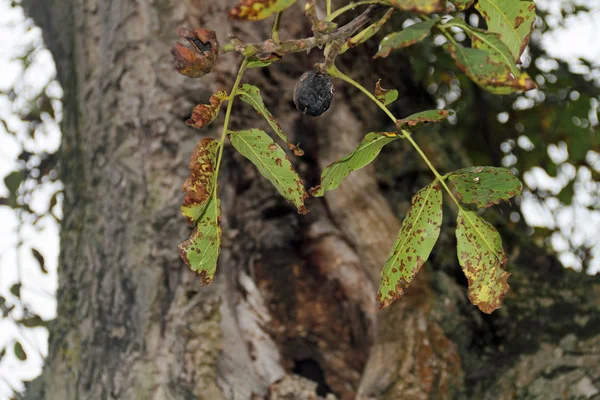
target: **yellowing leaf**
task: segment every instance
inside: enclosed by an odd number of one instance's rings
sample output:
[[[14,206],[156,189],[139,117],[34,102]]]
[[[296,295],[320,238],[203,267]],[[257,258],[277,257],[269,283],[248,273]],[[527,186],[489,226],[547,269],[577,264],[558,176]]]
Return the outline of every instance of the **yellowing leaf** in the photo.
[[[481,14],[487,23],[488,31],[497,33],[499,37],[507,46],[512,56],[513,61],[518,61],[529,41],[535,19],[535,5],[534,1],[513,0],[479,0],[475,7]]]
[[[190,175],[187,179],[182,187],[183,192],[187,195],[181,208],[182,213],[191,224],[195,223],[203,213],[204,209],[213,193],[215,184],[214,180],[217,154],[219,147],[219,142],[210,138],[205,138],[196,147],[191,157],[189,165]]]
[[[501,306],[503,298],[509,288],[507,281],[510,274],[504,270],[506,259],[500,236],[493,226],[470,211],[459,210],[456,233],[457,241],[457,252],[458,258],[469,284],[469,298],[481,311],[489,314]]]
[[[304,201],[308,196],[304,187],[304,184],[294,169],[282,148],[275,143],[265,132],[259,129],[253,129],[244,131],[229,131],[229,137],[232,144],[241,154],[252,162],[258,169],[260,173],[272,183],[281,195],[296,206],[299,214],[304,214],[309,213],[304,204]]]
[[[377,133],[373,132],[366,135],[357,148],[351,153],[343,157],[325,168],[321,175],[321,184],[310,189],[310,193],[316,197],[324,196],[325,192],[336,188],[341,184],[342,180],[346,177],[353,171],[363,168],[374,160],[385,145],[395,140],[399,137],[396,133],[390,132]]]
[[[218,115],[221,105],[228,97],[226,91],[220,91],[209,98],[209,104],[200,104],[195,107],[190,118],[186,122],[186,124],[195,128],[203,128],[213,121]]]
[[[445,0],[388,0],[385,2],[395,8],[405,11],[410,11],[415,13],[424,14],[432,14],[430,13],[440,12],[445,10]]]
[[[413,45],[414,44],[423,40],[429,33],[434,24],[439,21],[436,19],[431,19],[426,21],[420,22],[409,26],[401,31],[395,32],[390,34],[385,37],[380,44],[378,52],[375,54],[374,58],[383,58],[388,56],[392,51]]]
[[[439,236],[442,222],[442,195],[439,183],[437,181],[422,189],[413,196],[410,209],[404,220],[393,249],[381,273],[382,279],[377,297],[380,309],[385,308],[401,297],[429,256]]]
[[[465,203],[478,205],[476,207],[489,207],[500,202],[502,200],[507,200],[521,193],[522,185],[520,181],[507,168],[487,167],[470,167],[453,172],[447,179],[453,184],[456,189],[458,197]]]
[[[218,257],[220,250],[221,233],[220,220],[220,202],[216,195],[212,195],[209,199],[208,203],[197,222],[197,225],[189,239],[179,245],[180,254],[184,262],[194,271],[200,274],[202,285],[207,285],[211,283],[216,270]]]
[[[284,10],[293,4],[296,0],[240,0],[238,5],[231,9],[228,14],[229,18],[241,20],[262,20],[276,13]]]
[[[260,91],[257,87],[249,84],[243,84],[238,90],[238,95],[240,96],[241,100],[251,105],[260,115],[264,117],[276,134],[288,145],[289,149],[293,151],[295,155],[302,156],[305,152],[299,147],[289,142],[287,135],[283,131],[280,125],[275,118],[266,107],[261,96]]]

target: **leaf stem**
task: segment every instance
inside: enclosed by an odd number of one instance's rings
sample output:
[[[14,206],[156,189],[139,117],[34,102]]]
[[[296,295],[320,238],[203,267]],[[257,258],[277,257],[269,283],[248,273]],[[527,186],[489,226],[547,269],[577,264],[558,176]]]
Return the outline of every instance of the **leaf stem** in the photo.
[[[220,167],[222,161],[224,146],[225,139],[227,134],[233,103],[237,93],[242,78],[248,64],[248,58],[244,58],[240,67],[237,75],[236,80],[232,88],[228,98],[228,103],[224,121],[222,133],[219,145],[219,152],[217,158],[217,162],[215,170],[215,176],[214,181],[215,183],[213,196],[217,197],[218,178]]]
[[[432,164],[431,162],[420,147],[414,140],[408,130],[400,129],[401,135],[400,137],[407,139],[433,173],[436,178],[444,188],[458,208],[462,211],[462,207],[452,192],[447,185],[445,181],[448,174],[442,176]],[[340,71],[339,71],[335,65],[326,71],[332,76],[339,78],[352,85],[361,91],[381,109],[386,113],[396,126],[398,125],[398,118],[395,117],[393,113],[368,90],[362,85]]]
[[[331,15],[332,9],[332,0],[326,0],[326,4],[327,16]]]
[[[281,19],[282,13],[281,11],[276,14],[276,16],[275,21],[272,30],[272,38],[273,42],[277,45],[280,43],[279,32],[280,21]]]
[[[387,2],[378,0],[364,0],[360,1],[352,2],[343,7],[339,8],[339,9],[332,13],[328,13],[327,18],[325,18],[325,21],[331,22],[342,14],[355,8],[364,5],[389,5]]]

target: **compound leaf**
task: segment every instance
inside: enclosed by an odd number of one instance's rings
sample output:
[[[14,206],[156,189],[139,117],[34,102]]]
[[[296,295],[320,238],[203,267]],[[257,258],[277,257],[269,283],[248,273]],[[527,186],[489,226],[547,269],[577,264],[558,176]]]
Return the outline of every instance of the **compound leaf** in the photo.
[[[381,273],[382,278],[377,298],[380,309],[387,307],[397,299],[402,297],[404,292],[429,256],[439,236],[442,222],[442,194],[440,185],[437,181],[422,189],[413,196],[410,209],[404,220],[393,249]]]
[[[449,175],[448,179],[455,187],[458,196],[463,203],[474,204],[478,207],[489,207],[500,202],[502,199],[506,201],[522,192],[522,183],[507,168],[489,167],[471,167],[456,171]]]
[[[385,145],[399,138],[399,135],[393,132],[373,132],[367,134],[355,150],[325,168],[321,175],[321,184],[310,189],[310,193],[316,197],[324,196],[325,192],[337,188],[345,177],[353,171],[363,168],[374,160]]]
[[[247,20],[252,21],[265,19],[276,13],[284,10],[294,4],[296,0],[240,0],[238,5],[231,9],[228,14],[230,19]]]
[[[240,96],[241,100],[251,105],[260,115],[264,117],[276,134],[288,145],[289,149],[293,151],[296,156],[301,156],[305,153],[301,148],[293,144],[289,141],[287,136],[275,118],[266,107],[264,103],[259,89],[255,86],[248,84],[243,84],[238,90],[238,95]]]
[[[425,124],[433,122],[438,122],[442,121],[447,118],[450,112],[447,110],[429,110],[410,115],[403,119],[397,120],[396,124],[399,129],[415,129]]]
[[[434,24],[439,20],[431,19],[426,21],[420,22],[409,26],[401,31],[396,32],[386,35],[380,44],[378,52],[375,54],[374,58],[383,58],[388,56],[392,51],[410,46],[423,40],[429,33]]]
[[[213,193],[215,182],[215,173],[217,154],[219,147],[219,142],[211,138],[204,138],[195,148],[189,163],[190,175],[182,186],[182,190],[186,195],[181,209],[182,213],[186,218],[190,224],[194,224],[201,216]]]
[[[458,214],[456,235],[457,239],[457,253],[459,262],[468,281],[469,289],[469,298],[481,311],[489,314],[501,306],[503,298],[509,288],[507,281],[510,274],[504,270],[506,259],[499,233],[491,224],[479,217],[473,212],[460,209]]]
[[[215,194],[209,198],[208,202],[197,222],[197,225],[189,239],[179,245],[180,254],[184,262],[194,271],[200,274],[202,285],[207,285],[212,282],[216,270],[218,257],[220,250],[221,235],[220,218],[220,201]]]
[[[252,129],[243,131],[229,131],[229,137],[233,146],[245,157],[251,161],[258,169],[260,173],[272,183],[281,195],[296,206],[299,214],[306,214],[308,211],[304,204],[304,200],[308,197],[302,181],[287,158],[283,149],[279,146],[263,131],[259,129]]]

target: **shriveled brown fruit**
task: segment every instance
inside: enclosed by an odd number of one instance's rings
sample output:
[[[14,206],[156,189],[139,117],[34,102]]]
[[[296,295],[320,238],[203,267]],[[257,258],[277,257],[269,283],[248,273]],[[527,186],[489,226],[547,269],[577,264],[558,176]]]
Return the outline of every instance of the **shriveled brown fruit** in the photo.
[[[193,78],[198,78],[210,73],[216,61],[218,52],[218,44],[215,32],[211,30],[196,28],[192,30],[185,28],[180,28],[178,33],[180,37],[185,39],[191,44],[192,48],[176,42],[170,53],[174,56],[174,68],[181,74]]]

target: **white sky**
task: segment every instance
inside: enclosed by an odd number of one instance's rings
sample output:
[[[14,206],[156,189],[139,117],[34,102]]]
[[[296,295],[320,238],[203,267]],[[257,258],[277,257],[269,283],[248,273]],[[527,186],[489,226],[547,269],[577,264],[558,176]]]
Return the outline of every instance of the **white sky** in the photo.
[[[10,298],[9,289],[19,275],[26,278],[21,298],[45,319],[54,319],[56,306],[54,296],[57,285],[56,265],[59,246],[57,224],[50,218],[39,223],[43,229],[39,231],[27,226],[21,233],[24,243],[17,257],[17,222],[14,212],[6,207],[0,207],[0,295]],[[0,348],[8,346],[6,358],[0,363],[0,400],[8,399],[12,388],[19,390],[23,388],[21,381],[34,378],[39,374],[42,364],[42,357],[47,351],[47,332],[43,329],[18,330],[15,325],[4,319],[0,319]],[[567,60],[584,57],[600,65],[600,0],[579,0],[578,4],[586,4],[593,9],[592,13],[569,17],[564,23],[564,28],[558,27],[543,37],[542,42],[551,56]],[[38,45],[42,41],[39,29],[28,30],[23,14],[20,9],[10,7],[11,0],[0,0],[0,91],[10,88],[23,72],[18,63],[10,62],[11,58],[22,54],[22,49],[33,44]],[[555,224],[568,226],[574,221],[581,221],[577,232],[566,232],[577,242],[596,240],[600,232],[600,213],[591,213],[583,207],[565,208],[558,213],[556,220],[551,214],[552,204],[541,205],[531,198],[525,198],[522,206],[528,222],[533,225]],[[43,86],[55,72],[51,57],[47,49],[36,53],[33,66],[24,80],[32,87],[21,88],[24,93]],[[6,134],[0,126],[0,178],[14,169],[14,160],[20,151],[18,142]],[[25,145],[27,149],[54,151],[59,144],[60,134],[55,124],[49,123],[36,136],[36,140],[28,140]],[[0,95],[0,115],[10,123],[11,129],[20,131],[19,120],[13,114],[14,105]],[[535,169],[523,177],[529,185],[545,185],[551,188],[558,185],[540,169]],[[48,186],[30,203],[33,209],[44,210],[55,187]],[[558,25],[562,0],[537,0],[537,4],[540,9],[548,10],[557,16],[556,24]],[[16,338],[22,343],[28,355],[27,362],[20,362],[13,356],[12,345]],[[44,255],[49,274],[43,275],[31,254],[31,247],[35,247]],[[552,243],[559,252],[567,250],[563,237],[558,235],[552,238]],[[575,257],[564,252],[560,257],[564,264],[577,267]],[[568,176],[586,173],[567,169],[563,172]],[[0,179],[0,197],[8,192]],[[50,89],[56,94],[60,94],[60,88],[56,85]],[[600,255],[597,250],[596,257],[600,262]],[[20,268],[16,268],[19,259]]]

